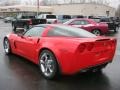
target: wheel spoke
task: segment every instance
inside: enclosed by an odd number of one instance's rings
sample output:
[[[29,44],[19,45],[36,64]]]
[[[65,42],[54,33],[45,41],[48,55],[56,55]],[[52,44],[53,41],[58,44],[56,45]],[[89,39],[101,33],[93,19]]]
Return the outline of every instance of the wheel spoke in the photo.
[[[99,30],[94,30],[92,33],[98,36],[101,34]]]
[[[6,53],[9,53],[9,49],[10,49],[8,40],[6,39],[5,38],[4,45],[4,49]]]
[[[44,71],[46,70],[44,65],[42,64],[41,63],[41,68],[42,72],[46,72]]]
[[[44,60],[40,60],[40,64],[45,64]]]
[[[53,68],[51,67],[48,68],[50,72],[51,74],[53,72]]]

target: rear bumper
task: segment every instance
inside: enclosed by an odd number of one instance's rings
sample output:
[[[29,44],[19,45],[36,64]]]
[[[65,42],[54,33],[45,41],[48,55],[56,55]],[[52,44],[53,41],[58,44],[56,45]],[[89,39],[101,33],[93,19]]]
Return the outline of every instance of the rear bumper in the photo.
[[[77,62],[76,65],[73,63],[75,65],[69,64],[71,65],[68,69],[64,70],[63,70],[62,74],[69,75],[75,74],[79,72],[83,72],[94,68],[101,67],[108,64],[112,62],[112,60],[104,60],[102,61],[97,62],[93,63],[88,64],[90,65],[85,64],[87,65],[84,64],[84,66],[80,66],[79,62],[78,64]]]
[[[112,62],[112,59],[110,62],[106,62],[93,66],[92,66],[85,68],[81,69],[80,72],[85,72],[91,70],[93,70],[99,68],[103,68],[108,64]]]
[[[93,67],[100,66],[104,64],[112,62],[114,54],[114,53],[111,52],[111,54],[106,54],[108,55],[104,54],[106,55],[102,54],[101,56],[95,56],[96,55],[91,53],[89,54],[85,53],[84,55],[79,55],[81,54],[76,55],[78,54],[73,55],[69,55],[69,56],[70,57],[65,57],[68,56],[68,55],[64,56],[63,54],[62,58],[64,58],[63,62],[61,64],[62,67],[61,68],[62,73],[65,74],[69,74],[67,75],[72,74],[74,74],[80,72],[82,70],[87,69]],[[97,55],[97,53],[95,54]]]

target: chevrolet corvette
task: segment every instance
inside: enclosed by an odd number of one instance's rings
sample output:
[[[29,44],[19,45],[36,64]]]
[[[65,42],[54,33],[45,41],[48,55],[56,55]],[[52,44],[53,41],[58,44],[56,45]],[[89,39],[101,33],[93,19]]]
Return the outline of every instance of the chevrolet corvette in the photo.
[[[82,29],[64,25],[47,24],[43,24],[41,25],[37,25],[25,32],[21,34],[19,33],[12,33],[5,36],[3,42],[4,50],[6,55],[13,54],[11,53],[16,54],[21,56],[31,61],[36,64],[40,67],[41,75],[48,79],[53,79],[60,74],[66,74],[68,75],[77,73],[84,70],[99,71],[112,61],[115,53],[116,45],[117,40],[115,38],[111,37],[97,36],[87,31]]]

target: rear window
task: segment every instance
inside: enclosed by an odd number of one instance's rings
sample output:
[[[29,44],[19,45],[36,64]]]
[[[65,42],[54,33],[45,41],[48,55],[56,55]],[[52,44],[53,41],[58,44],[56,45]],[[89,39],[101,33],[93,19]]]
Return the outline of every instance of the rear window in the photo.
[[[22,19],[30,19],[35,18],[35,16],[22,16]]]
[[[56,19],[56,16],[54,15],[46,15],[46,18],[49,19]]]
[[[71,19],[71,16],[67,15],[63,15],[63,19]]]
[[[95,35],[85,30],[77,28],[74,27],[61,25],[62,26],[58,25],[60,26],[56,25],[58,26],[54,26],[53,30],[51,30],[49,31],[47,36],[51,36],[55,37],[53,36],[66,37],[73,37],[86,38],[90,38],[97,37]]]

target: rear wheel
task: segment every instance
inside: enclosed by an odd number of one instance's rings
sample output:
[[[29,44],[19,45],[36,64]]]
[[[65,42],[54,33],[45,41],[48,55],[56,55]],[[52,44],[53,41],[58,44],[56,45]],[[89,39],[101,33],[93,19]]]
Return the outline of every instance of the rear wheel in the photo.
[[[92,33],[98,36],[102,35],[101,34],[101,31],[97,29],[96,29],[92,31]]]
[[[48,79],[54,79],[58,74],[58,66],[56,58],[52,52],[48,50],[43,50],[40,55],[39,60],[39,64],[40,70],[43,76]]]
[[[10,44],[8,38],[5,38],[3,42],[4,50],[6,54],[10,54],[11,53],[11,49]]]

